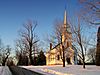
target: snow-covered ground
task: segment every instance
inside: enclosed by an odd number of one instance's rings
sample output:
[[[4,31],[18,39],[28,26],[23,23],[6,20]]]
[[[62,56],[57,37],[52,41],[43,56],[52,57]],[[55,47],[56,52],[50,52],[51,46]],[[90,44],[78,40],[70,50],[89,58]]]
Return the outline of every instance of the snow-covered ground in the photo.
[[[84,70],[82,65],[66,65],[66,67],[62,67],[62,65],[58,65],[54,66],[21,66],[21,67],[34,71],[47,75],[100,75],[100,67],[99,66],[91,65],[86,65],[86,70],[85,68]]]
[[[8,67],[6,66],[0,66],[0,75],[12,75]]]

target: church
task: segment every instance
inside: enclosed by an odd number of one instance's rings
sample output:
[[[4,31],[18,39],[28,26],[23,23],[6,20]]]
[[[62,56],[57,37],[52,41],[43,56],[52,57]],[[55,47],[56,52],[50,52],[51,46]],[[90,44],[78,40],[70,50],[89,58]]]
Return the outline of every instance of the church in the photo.
[[[62,41],[61,42],[63,43],[59,43],[54,47],[52,47],[52,43],[50,43],[50,48],[46,54],[46,65],[62,65],[63,63],[63,58],[62,60],[63,56],[63,53],[62,44],[64,44],[64,49],[65,47],[64,51],[65,61],[65,65],[70,64],[75,64],[74,61],[74,54],[75,54],[73,49],[72,48],[72,35],[70,26],[67,21],[67,16],[66,11],[65,9],[64,15],[63,26],[62,37]]]

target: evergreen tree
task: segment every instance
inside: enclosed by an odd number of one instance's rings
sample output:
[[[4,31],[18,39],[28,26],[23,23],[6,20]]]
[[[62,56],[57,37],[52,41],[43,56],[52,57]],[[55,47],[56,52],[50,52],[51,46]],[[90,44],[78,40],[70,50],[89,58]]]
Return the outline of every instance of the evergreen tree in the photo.
[[[38,56],[37,61],[38,65],[46,65],[46,56],[45,56],[43,51],[41,50]]]
[[[100,27],[98,28],[97,39],[97,44],[96,57],[96,65],[99,66],[100,66]]]

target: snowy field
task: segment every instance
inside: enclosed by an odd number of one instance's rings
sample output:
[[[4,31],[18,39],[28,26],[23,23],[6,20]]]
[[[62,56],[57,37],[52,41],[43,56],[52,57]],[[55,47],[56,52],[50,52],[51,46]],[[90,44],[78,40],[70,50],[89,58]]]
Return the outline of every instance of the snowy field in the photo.
[[[62,67],[62,65],[59,65],[55,66],[21,66],[21,67],[34,71],[47,75],[100,75],[100,66],[99,66],[91,65],[93,66],[89,65],[86,65],[86,69],[84,69],[83,70],[82,65],[66,65],[66,67]]]
[[[6,66],[0,66],[0,75],[12,75],[8,67]]]

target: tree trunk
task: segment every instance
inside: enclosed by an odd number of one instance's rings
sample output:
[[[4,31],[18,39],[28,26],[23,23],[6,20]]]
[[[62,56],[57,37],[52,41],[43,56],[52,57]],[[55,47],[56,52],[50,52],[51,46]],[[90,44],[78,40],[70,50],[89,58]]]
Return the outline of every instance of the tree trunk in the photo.
[[[80,44],[82,52],[83,62],[83,67],[85,70],[85,59],[83,49],[82,45]]]
[[[82,52],[83,62],[83,67],[85,70],[85,58],[83,53]]]
[[[29,56],[30,60],[30,64],[28,65],[32,65],[33,60],[32,59],[32,38],[31,41],[29,44],[30,47],[29,52],[30,53]]]
[[[32,65],[32,55],[30,50],[30,54],[29,57],[30,61],[29,65]]]
[[[65,67],[65,55],[64,50],[64,46],[62,46],[63,54],[63,67]]]
[[[6,58],[3,59],[2,67],[3,66],[5,66],[7,60],[9,55],[7,55]]]
[[[3,60],[2,66],[5,66],[5,62]]]
[[[81,38],[82,38],[80,33],[79,31],[78,35],[79,39],[79,43],[82,53],[83,60],[82,58],[83,62],[83,67],[85,70],[85,59],[83,49],[82,42]],[[80,29],[78,30],[80,31]],[[79,26],[79,28],[80,28],[80,27]]]

